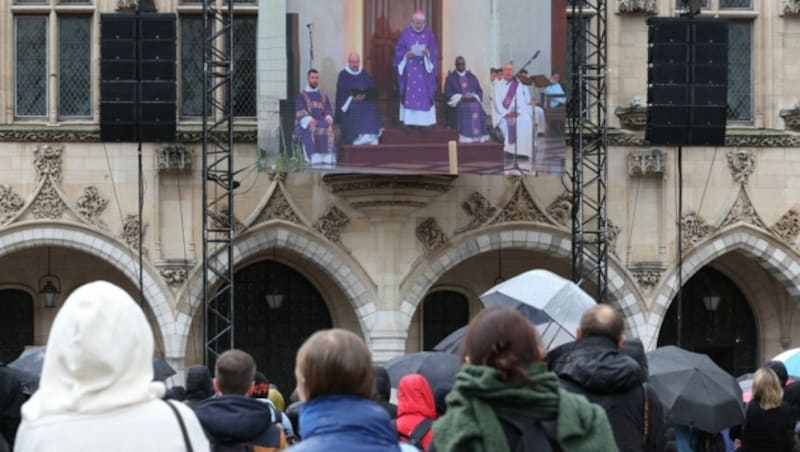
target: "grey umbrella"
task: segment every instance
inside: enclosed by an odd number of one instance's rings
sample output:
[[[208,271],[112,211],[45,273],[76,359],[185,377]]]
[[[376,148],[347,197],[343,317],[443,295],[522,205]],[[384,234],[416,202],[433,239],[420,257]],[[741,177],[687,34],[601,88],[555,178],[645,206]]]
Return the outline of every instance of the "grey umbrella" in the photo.
[[[565,343],[573,341],[583,313],[596,304],[594,300],[574,283],[547,270],[532,270],[516,276],[490,289],[479,297],[486,306],[500,305],[517,309],[536,325],[543,342],[543,346],[549,350]]]
[[[426,378],[432,389],[442,383],[448,383],[452,384],[461,366],[460,360],[453,354],[438,352],[420,352],[394,358],[390,360],[383,366],[389,374],[392,387],[397,387],[399,381],[403,376],[414,373],[422,374]]]
[[[745,423],[745,414],[742,399],[742,391],[735,378],[716,365],[707,355],[690,352],[674,346],[666,346],[647,353],[649,365],[649,378],[648,383],[654,390],[664,406],[669,421],[675,424],[690,426],[711,433],[716,433],[728,427]]]

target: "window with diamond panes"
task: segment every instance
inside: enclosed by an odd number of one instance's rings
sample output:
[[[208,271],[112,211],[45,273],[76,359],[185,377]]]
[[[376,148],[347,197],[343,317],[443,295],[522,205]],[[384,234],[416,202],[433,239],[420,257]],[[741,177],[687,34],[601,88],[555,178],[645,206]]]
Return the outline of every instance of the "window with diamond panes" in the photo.
[[[568,116],[573,117],[573,110],[579,107],[577,102],[572,101],[573,86],[574,80],[577,75],[573,73],[573,66],[574,62],[573,53],[573,45],[577,45],[576,52],[580,59],[585,59],[587,52],[587,44],[585,40],[581,40],[580,42],[574,43],[574,34],[578,25],[578,17],[568,17],[567,22],[567,49],[565,73],[561,83],[567,97],[567,104]],[[588,30],[591,25],[591,19],[587,17],[580,18],[584,22],[584,26]]]
[[[180,50],[181,64],[181,116],[186,117],[200,117],[204,114],[202,110],[203,88],[203,49],[204,45],[203,34],[203,17],[199,15],[183,15],[180,20],[180,34],[181,46]]]
[[[66,4],[75,5],[79,4],[84,5],[90,5],[93,3],[92,0],[57,0],[58,5],[59,4]]]
[[[13,4],[18,5],[37,5],[48,4],[50,0],[14,0]]]
[[[38,16],[36,17],[16,17],[15,24],[15,81],[16,115],[23,117],[42,117],[47,115],[47,73],[48,69],[47,60],[47,16]]]
[[[728,121],[751,121],[753,117],[752,44],[753,21],[730,21],[729,27],[728,68]]]
[[[747,9],[752,8],[752,0],[719,0],[719,9],[740,8],[745,8]]]
[[[88,16],[60,16],[59,21],[59,115],[63,117],[91,117],[91,40],[92,18]]]
[[[236,44],[233,49],[233,58],[234,70],[232,87],[233,99],[233,110],[235,116],[256,116],[256,50],[257,28],[257,16],[239,16],[234,19],[233,39]]]

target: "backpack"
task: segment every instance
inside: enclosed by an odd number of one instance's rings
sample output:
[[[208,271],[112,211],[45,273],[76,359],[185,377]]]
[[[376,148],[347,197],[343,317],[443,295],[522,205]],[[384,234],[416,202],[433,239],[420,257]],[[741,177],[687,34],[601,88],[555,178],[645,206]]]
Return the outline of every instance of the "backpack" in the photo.
[[[562,450],[558,444],[556,438],[556,426],[555,421],[543,421],[502,412],[496,410],[496,415],[502,426],[509,444],[509,448],[511,452],[561,452]]]
[[[404,433],[399,433],[401,440],[401,442],[409,444],[417,449],[421,451],[425,450],[422,444],[422,440],[431,428],[433,423],[433,419],[425,418],[417,424],[411,433],[407,437]]]

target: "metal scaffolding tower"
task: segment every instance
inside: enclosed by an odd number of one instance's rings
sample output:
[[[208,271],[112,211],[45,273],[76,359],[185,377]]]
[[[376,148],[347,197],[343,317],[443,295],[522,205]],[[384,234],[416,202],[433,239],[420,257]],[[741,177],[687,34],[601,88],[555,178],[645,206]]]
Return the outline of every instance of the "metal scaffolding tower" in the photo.
[[[202,148],[203,180],[203,292],[205,313],[204,326],[205,348],[205,363],[212,366],[218,355],[234,346],[234,294],[232,253],[234,229],[233,220],[233,125],[232,81],[233,71],[233,0],[226,0],[224,6],[218,8],[215,0],[203,0],[204,47],[203,58],[203,144]]]
[[[608,138],[607,127],[607,0],[569,0],[568,12],[572,21],[571,39],[572,73],[572,93],[569,108],[571,144],[573,149],[572,186],[572,272],[574,281],[589,292],[595,292],[598,303],[606,300],[608,280],[608,274],[607,159]]]

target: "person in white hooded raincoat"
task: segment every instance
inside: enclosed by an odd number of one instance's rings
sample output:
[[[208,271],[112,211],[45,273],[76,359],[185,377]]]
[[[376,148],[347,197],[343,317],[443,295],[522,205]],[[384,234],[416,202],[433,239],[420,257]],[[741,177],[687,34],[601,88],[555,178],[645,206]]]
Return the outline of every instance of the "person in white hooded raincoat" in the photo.
[[[152,361],[154,348],[153,333],[141,309],[127,293],[111,283],[99,281],[81,286],[70,295],[56,316],[48,339],[39,389],[22,408],[22,419],[14,448],[15,452],[80,452],[89,451],[139,452],[143,451],[184,452],[188,450],[178,419],[167,403],[161,400],[165,390],[163,383],[153,381]],[[185,426],[188,439],[194,452],[209,452],[209,444],[197,419],[191,409],[177,402],[175,406]]]

